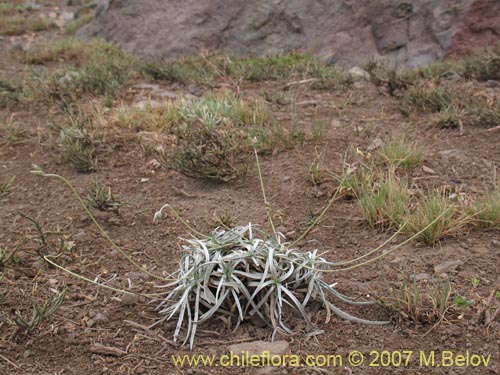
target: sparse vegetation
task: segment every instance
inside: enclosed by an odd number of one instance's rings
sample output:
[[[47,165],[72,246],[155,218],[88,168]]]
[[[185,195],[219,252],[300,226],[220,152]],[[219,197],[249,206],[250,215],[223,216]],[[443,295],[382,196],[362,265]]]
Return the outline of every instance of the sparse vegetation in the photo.
[[[411,197],[407,181],[403,178],[398,177],[393,170],[390,170],[382,175],[380,179],[376,180],[371,188],[362,191],[359,197],[359,205],[363,216],[371,227],[379,226],[396,228],[404,222],[407,215]]]
[[[287,54],[264,57],[240,57],[225,55],[213,55],[191,56],[172,61],[164,60],[155,60],[145,63],[143,67],[144,72],[153,78],[172,82],[176,82],[186,85],[194,83],[205,85],[213,85],[216,80],[230,79],[235,80],[242,79],[250,81],[265,81],[285,79],[299,79],[309,77],[314,77],[346,84],[351,82],[350,76],[336,69],[322,64],[316,56],[294,52]]]
[[[12,176],[0,182],[0,198],[2,198],[8,194],[10,192],[14,185],[15,180],[15,176]]]
[[[94,171],[96,164],[96,153],[93,141],[89,134],[86,130],[76,127],[67,127],[60,130],[60,145],[62,158],[73,168],[78,172],[84,173]]]
[[[450,199],[439,192],[433,192],[428,196],[422,196],[419,204],[408,214],[408,221],[403,230],[407,234],[412,235],[421,232],[418,236],[418,240],[427,244],[434,244],[442,238],[456,232],[470,222],[471,216],[461,212],[460,207]],[[424,228],[429,227],[422,232]],[[430,227],[427,226],[432,223]]]
[[[1,3],[0,4],[0,16],[8,15],[12,14],[16,12],[16,5],[13,3],[9,3],[3,2]]]
[[[53,23],[45,19],[39,18],[26,18],[22,16],[14,15],[16,16],[5,16],[0,19],[0,34],[7,35],[19,35],[23,34],[27,32],[38,32],[46,30],[53,27]]]
[[[403,106],[409,108],[414,108],[420,111],[427,112],[427,113],[442,112],[448,110],[452,105],[456,97],[453,89],[446,85],[437,85],[431,83],[427,84],[420,84],[412,86],[405,91],[403,99]]]
[[[95,12],[91,11],[89,12],[81,15],[77,18],[73,20],[72,20],[65,25],[64,30],[65,34],[69,35],[73,35],[82,27],[90,22],[94,17],[94,13]]]
[[[399,168],[406,170],[412,169],[419,166],[422,162],[423,158],[423,152],[421,147],[415,142],[410,142],[404,134],[393,134],[390,138],[386,139],[378,151],[377,154],[382,157],[384,163],[390,167]]]
[[[23,316],[20,311],[16,311],[12,316],[6,316],[7,320],[10,324],[18,327],[17,331],[13,334],[16,336],[21,332],[28,332],[33,330],[39,326],[44,321],[57,311],[64,301],[66,290],[61,291],[54,296],[46,300],[41,305],[36,301],[32,301],[32,309],[31,316]]]
[[[101,211],[111,211],[117,213],[122,203],[113,196],[110,186],[105,185],[94,180],[87,190],[87,194],[86,201],[88,205]]]
[[[97,97],[104,98],[109,106],[110,105],[119,88],[136,74],[136,62],[134,58],[124,53],[118,48],[101,40],[96,40],[86,44],[71,38],[58,41],[58,42],[33,49],[25,54],[24,61],[28,63],[41,63],[59,60],[72,61],[81,65],[80,67],[66,66],[49,73],[44,71],[31,77],[24,89],[28,98],[48,100],[66,106],[86,98]]]
[[[464,76],[468,79],[476,79],[481,81],[494,80],[500,80],[500,46],[495,49],[488,49],[464,61]]]
[[[448,279],[442,279],[438,277],[431,283],[427,283],[424,288],[417,281],[415,275],[409,278],[406,275],[398,290],[393,290],[392,296],[386,297],[381,299],[382,304],[394,312],[397,317],[402,320],[406,320],[421,324],[434,324],[439,322],[451,314],[455,305],[451,297],[451,287]]]
[[[495,228],[500,229],[500,183],[497,183],[495,187],[491,189],[486,188],[484,194],[482,198],[476,200],[473,205],[473,211],[474,219],[480,226],[488,228]]]
[[[218,181],[229,181],[244,173],[247,169],[246,161],[252,150],[252,144],[261,152],[280,150],[288,147],[288,138],[282,129],[273,125],[269,110],[262,101],[246,101],[237,97],[232,92],[225,92],[221,94],[211,94],[198,99],[182,99],[167,105],[165,116],[176,139],[170,158],[169,166],[191,177],[206,178]]]

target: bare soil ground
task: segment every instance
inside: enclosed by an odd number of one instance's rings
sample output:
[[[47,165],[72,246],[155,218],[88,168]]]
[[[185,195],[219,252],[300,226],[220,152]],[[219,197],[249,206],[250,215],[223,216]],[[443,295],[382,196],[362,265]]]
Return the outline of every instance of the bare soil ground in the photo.
[[[171,219],[153,226],[153,213],[164,203],[171,203],[198,231],[207,232],[213,227],[214,214],[236,216],[238,224],[254,223],[265,226],[266,218],[257,175],[253,170],[247,176],[225,184],[217,184],[189,178],[167,168],[156,168],[150,157],[145,157],[131,130],[114,129],[100,150],[97,171],[79,175],[60,159],[56,137],[40,143],[38,136],[49,120],[51,109],[32,103],[1,111],[0,119],[15,121],[20,130],[14,143],[0,145],[0,181],[16,176],[12,190],[0,199],[0,245],[6,249],[18,249],[19,262],[4,272],[0,290],[10,287],[10,294],[0,311],[30,313],[32,299],[43,300],[67,286],[66,299],[57,312],[31,332],[17,332],[15,327],[0,323],[0,374],[112,374],[257,373],[257,369],[175,368],[170,355],[192,353],[171,343],[173,322],[145,329],[160,317],[154,309],[158,301],[141,298],[128,304],[119,293],[97,287],[46,264],[35,252],[37,233],[31,224],[19,215],[38,216],[46,231],[57,232],[75,245],[60,261],[65,267],[84,276],[122,289],[145,293],[161,291],[147,275],[137,271],[106,243],[66,187],[56,180],[34,176],[30,172],[33,163],[66,177],[83,193],[94,180],[105,182],[126,203],[115,213],[97,213],[98,219],[110,236],[140,263],[157,274],[166,274],[174,270],[181,253],[179,237],[187,236],[184,226]],[[424,116],[403,117],[398,100],[385,94],[368,82],[361,81],[344,90],[316,91],[305,85],[297,85],[287,92],[296,103],[296,116],[307,134],[318,120],[325,124],[323,141],[315,144],[308,142],[289,151],[262,157],[263,179],[273,210],[275,225],[292,240],[298,237],[309,208],[316,212],[327,202],[338,182],[328,177],[315,187],[305,179],[308,163],[320,153],[324,153],[324,169],[341,174],[343,153],[350,144],[365,151],[374,140],[394,131],[405,133],[424,147],[424,165],[437,173],[429,175],[420,168],[411,174],[424,185],[441,186],[472,196],[479,196],[500,163],[500,132],[478,127],[466,127],[463,134],[453,129],[438,129]],[[363,374],[367,373],[500,374],[500,323],[498,319],[486,327],[471,308],[436,325],[394,321],[390,325],[372,327],[348,322],[335,317],[325,325],[323,309],[311,313],[322,334],[277,337],[288,341],[293,354],[343,354],[357,349],[370,359],[370,351],[450,351],[461,353],[492,354],[489,367],[420,368],[416,358],[405,368],[351,367],[347,364],[339,368],[274,369],[274,374],[301,373]],[[467,294],[473,276],[481,281],[475,293],[485,298],[500,288],[499,267],[500,251],[498,230],[487,231],[471,228],[445,238],[433,247],[412,242],[381,260],[359,269],[327,276],[342,292],[362,298],[367,295],[386,296],[401,284],[401,272],[433,275],[435,266],[449,260],[459,260],[464,263],[447,272],[454,293]],[[363,254],[387,240],[392,234],[369,228],[363,220],[356,201],[347,199],[335,202],[327,217],[300,246],[306,250],[320,247],[327,252],[327,258],[334,261],[346,260]],[[202,327],[193,354],[224,354],[231,343],[271,338],[269,330],[245,322],[236,332],[227,332],[222,322],[214,321]],[[21,74],[26,67],[20,64],[17,51],[11,51],[11,38],[2,37],[0,62],[3,75]],[[243,94],[256,96],[282,88],[287,82],[243,83],[240,89]],[[292,127],[291,104],[269,103],[277,119],[288,128]],[[358,316],[372,319],[392,318],[382,306],[349,310]],[[121,93],[124,103],[137,99],[129,84]],[[106,356],[95,347],[98,343],[120,351]],[[161,82],[162,87],[183,95],[184,89]],[[500,88],[486,88],[498,99]],[[55,30],[34,38],[49,38]],[[486,90],[483,84],[476,83],[478,90]]]

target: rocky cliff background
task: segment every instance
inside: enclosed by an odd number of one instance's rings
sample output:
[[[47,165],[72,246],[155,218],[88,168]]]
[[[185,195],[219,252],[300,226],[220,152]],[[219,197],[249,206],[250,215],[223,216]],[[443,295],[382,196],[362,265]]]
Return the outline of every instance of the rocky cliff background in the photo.
[[[95,20],[80,30],[79,36],[86,38],[98,36],[119,44],[126,50],[141,56],[162,56],[172,58],[205,50],[212,51],[225,50],[240,54],[264,55],[293,50],[302,50],[317,53],[329,61],[351,65],[363,63],[370,57],[385,58],[397,64],[416,66],[426,64],[448,55],[462,54],[474,49],[493,44],[500,40],[500,0],[423,0],[409,1],[383,0],[342,0],[338,1],[318,0],[200,0],[108,0],[100,2]]]

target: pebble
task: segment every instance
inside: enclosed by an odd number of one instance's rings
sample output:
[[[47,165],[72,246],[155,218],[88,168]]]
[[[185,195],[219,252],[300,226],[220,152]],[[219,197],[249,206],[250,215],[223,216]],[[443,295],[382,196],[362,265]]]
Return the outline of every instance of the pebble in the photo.
[[[138,303],[138,297],[137,295],[128,293],[124,293],[121,298],[121,301],[122,305],[130,306]]]
[[[500,240],[493,239],[491,242],[492,245],[496,248],[500,248]]]
[[[464,262],[460,260],[448,260],[434,266],[434,269],[435,273],[440,274],[455,271],[459,266],[463,265]]]

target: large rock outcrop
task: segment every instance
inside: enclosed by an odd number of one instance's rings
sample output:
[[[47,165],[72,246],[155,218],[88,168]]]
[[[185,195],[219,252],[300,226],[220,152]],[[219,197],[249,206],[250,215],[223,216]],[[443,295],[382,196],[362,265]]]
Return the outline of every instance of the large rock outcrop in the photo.
[[[329,61],[351,64],[361,64],[371,57],[380,57],[411,66],[421,65],[443,57],[452,45],[454,35],[461,29],[464,17],[475,0],[417,0],[411,1],[379,0],[149,0],[101,0],[97,18],[78,32],[81,37],[99,36],[121,45],[125,50],[143,56],[164,56],[172,58],[182,55],[198,53],[202,49],[211,51],[226,50],[241,54],[266,55],[292,50],[306,50],[319,54]],[[493,0],[478,0],[484,2]]]

